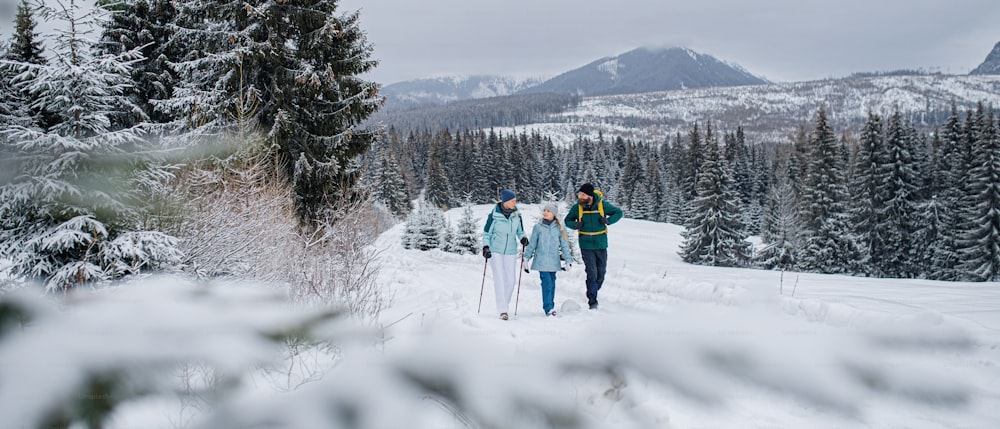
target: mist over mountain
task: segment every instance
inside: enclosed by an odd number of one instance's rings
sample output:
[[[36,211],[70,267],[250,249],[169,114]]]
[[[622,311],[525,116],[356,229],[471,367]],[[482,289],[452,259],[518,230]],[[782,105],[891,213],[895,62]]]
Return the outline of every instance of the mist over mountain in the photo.
[[[473,76],[447,76],[412,80],[395,83],[384,86],[381,90],[381,94],[386,96],[388,103],[395,106],[403,106],[425,104],[441,104],[454,101],[487,98],[509,95],[542,82],[544,78],[520,78],[505,76],[483,75]]]
[[[998,42],[987,56],[983,63],[969,73],[972,75],[991,75],[1000,74],[1000,42]]]
[[[710,55],[702,54],[686,48],[674,47],[670,48],[639,48],[616,56],[603,58],[581,67],[564,73],[536,86],[523,90],[522,93],[556,92],[590,96],[624,94],[708,87],[724,87],[763,84],[770,83],[737,65],[724,62]]]

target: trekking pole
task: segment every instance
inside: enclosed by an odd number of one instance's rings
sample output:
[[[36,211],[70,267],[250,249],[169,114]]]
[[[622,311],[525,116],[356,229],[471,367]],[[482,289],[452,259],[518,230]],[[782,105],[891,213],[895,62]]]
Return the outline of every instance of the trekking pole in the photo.
[[[514,315],[517,316],[517,311],[519,299],[519,292],[521,280],[521,276],[523,272],[524,254],[524,248],[523,246],[520,262],[520,266],[518,270],[517,293],[515,301],[515,310]]]
[[[479,302],[479,307],[476,314],[480,314],[481,310],[481,306],[485,281],[486,272],[486,268],[488,264],[488,259],[484,258],[485,261],[484,264],[483,278],[482,280],[480,297]]]

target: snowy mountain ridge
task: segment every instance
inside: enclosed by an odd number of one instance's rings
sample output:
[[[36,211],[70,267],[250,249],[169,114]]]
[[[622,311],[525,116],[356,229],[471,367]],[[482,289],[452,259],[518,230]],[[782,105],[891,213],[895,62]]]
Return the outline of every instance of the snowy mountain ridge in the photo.
[[[641,47],[618,55],[599,59],[581,67],[563,73],[538,85],[522,90],[522,94],[548,92],[578,94],[588,96],[640,93],[688,88],[765,84],[769,82],[750,73],[743,68],[718,59],[710,55],[696,52],[685,47]]]
[[[486,98],[510,95],[529,87],[536,85],[545,79],[538,77],[526,77],[483,75],[464,76],[460,75],[447,75],[436,77],[399,82],[385,86],[381,90],[381,94],[385,96],[389,103],[398,106],[425,104],[441,104],[453,101]]]
[[[995,75],[1000,74],[1000,42],[998,42],[987,56],[983,63],[982,63],[969,73],[972,75]]]
[[[632,94],[585,97],[579,106],[549,117],[545,122],[496,129],[503,132],[538,131],[559,141],[571,141],[578,136],[597,137],[599,133],[652,142],[664,142],[678,133],[685,134],[695,122],[712,121],[714,127],[731,130],[741,125],[749,137],[762,141],[784,141],[795,132],[798,126],[811,121],[819,107],[825,107],[835,129],[858,129],[870,112],[885,114],[897,109],[909,117],[919,126],[931,126],[942,123],[954,102],[961,113],[981,102],[987,105],[1000,105],[1000,75],[966,75],[926,75],[854,77],[813,81],[730,87],[700,88]]]
[[[685,48],[676,47],[662,48],[643,47],[615,56],[600,58],[582,67],[568,71],[552,78],[481,75],[466,76],[448,75],[393,83],[383,87],[381,92],[394,107],[402,107],[424,104],[442,104],[447,102],[519,94],[550,92],[589,95],[631,93],[710,86],[728,86],[768,83],[763,79],[755,76],[741,66]]]

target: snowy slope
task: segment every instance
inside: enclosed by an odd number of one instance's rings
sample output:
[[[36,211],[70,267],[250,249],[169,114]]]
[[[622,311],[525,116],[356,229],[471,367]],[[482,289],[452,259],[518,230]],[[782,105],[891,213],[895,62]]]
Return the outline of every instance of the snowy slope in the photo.
[[[716,88],[705,88],[593,97],[586,97],[579,106],[549,118],[543,123],[523,125],[513,129],[497,129],[503,132],[527,130],[555,136],[589,136],[594,139],[600,133],[650,142],[664,142],[679,132],[685,136],[693,123],[711,121],[718,128],[732,131],[738,126],[743,126],[748,136],[756,141],[784,141],[801,124],[810,122],[820,107],[826,108],[833,126],[839,130],[849,126],[857,130],[871,112],[887,115],[897,108],[920,126],[938,126],[954,101],[961,112],[981,101],[988,105],[1000,105],[1000,75],[962,76],[936,75],[853,77],[815,81]]]
[[[383,325],[389,325],[389,352],[433,332],[448,332],[465,342],[479,343],[493,355],[469,355],[469,359],[495,359],[497,366],[522,365],[527,374],[539,356],[603,356],[609,344],[620,344],[626,359],[654,360],[664,374],[654,379],[645,374],[626,374],[624,383],[588,375],[565,375],[577,406],[595,427],[1000,427],[1000,413],[995,407],[1000,399],[1000,285],[993,283],[948,283],[914,280],[882,280],[839,276],[693,266],[682,262],[676,252],[681,241],[679,226],[626,219],[611,227],[608,278],[601,293],[600,311],[573,310],[585,303],[583,266],[577,264],[557,278],[556,307],[564,310],[555,319],[542,314],[538,273],[525,274],[520,287],[518,315],[506,323],[494,315],[490,273],[486,272],[481,314],[476,312],[485,268],[482,257],[401,249],[401,224],[379,238],[383,261],[382,280],[394,295],[394,305],[383,314]],[[522,205],[527,230],[541,214],[538,206]],[[490,206],[476,206],[476,214],[483,220]],[[455,225],[461,209],[447,213]],[[440,422],[441,427],[463,427]]]

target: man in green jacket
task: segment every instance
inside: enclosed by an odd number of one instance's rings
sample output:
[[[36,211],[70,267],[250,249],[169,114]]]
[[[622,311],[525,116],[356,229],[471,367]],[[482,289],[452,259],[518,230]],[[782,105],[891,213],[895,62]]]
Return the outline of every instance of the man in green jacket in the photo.
[[[590,309],[598,309],[598,293],[604,281],[606,272],[608,239],[607,237],[608,225],[615,223],[623,217],[622,210],[602,198],[604,196],[589,183],[585,183],[578,189],[578,203],[571,207],[564,220],[565,227],[577,230],[579,236],[578,242],[586,268],[586,282],[588,303]]]

